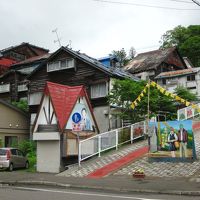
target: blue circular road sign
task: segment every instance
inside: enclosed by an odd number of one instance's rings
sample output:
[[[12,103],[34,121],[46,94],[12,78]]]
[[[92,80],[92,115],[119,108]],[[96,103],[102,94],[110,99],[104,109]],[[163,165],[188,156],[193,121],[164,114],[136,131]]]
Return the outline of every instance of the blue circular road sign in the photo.
[[[80,114],[76,112],[76,114],[75,112],[72,116],[72,121],[75,123],[79,123],[81,120],[81,115]]]

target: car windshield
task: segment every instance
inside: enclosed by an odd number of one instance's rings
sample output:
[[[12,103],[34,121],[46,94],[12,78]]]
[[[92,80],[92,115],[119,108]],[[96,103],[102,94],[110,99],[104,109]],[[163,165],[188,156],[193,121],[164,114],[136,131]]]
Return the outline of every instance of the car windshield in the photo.
[[[6,155],[6,150],[4,149],[0,149],[0,155]]]

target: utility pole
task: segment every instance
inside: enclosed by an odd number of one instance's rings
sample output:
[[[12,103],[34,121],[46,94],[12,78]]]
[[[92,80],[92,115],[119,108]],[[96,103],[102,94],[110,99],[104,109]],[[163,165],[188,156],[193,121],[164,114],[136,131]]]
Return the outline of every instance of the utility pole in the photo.
[[[59,47],[61,47],[61,41],[60,43],[61,38],[59,38],[57,31],[59,29],[55,28],[57,29],[52,30],[52,33],[56,33],[57,39],[58,40],[54,40],[54,43],[58,42],[59,43]]]
[[[200,6],[200,2],[199,2],[196,0],[192,0],[192,3],[193,1],[196,5]]]
[[[148,75],[148,99],[147,112],[147,121],[148,119],[147,123],[149,127],[150,113],[150,79]]]

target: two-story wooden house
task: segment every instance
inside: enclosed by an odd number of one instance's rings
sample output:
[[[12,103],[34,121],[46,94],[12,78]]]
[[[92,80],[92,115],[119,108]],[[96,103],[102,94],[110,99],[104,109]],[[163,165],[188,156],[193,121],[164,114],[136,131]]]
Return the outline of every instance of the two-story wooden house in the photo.
[[[8,101],[18,101],[22,99],[27,100],[28,94],[28,88],[27,86],[28,82],[26,78],[29,75],[43,62],[51,55],[47,53],[43,55],[32,57],[23,61],[18,62],[10,66],[8,71],[1,75],[0,78],[0,98],[5,100]]]
[[[184,60],[181,56],[176,47],[171,47],[173,48],[163,49],[165,50],[160,49],[158,50],[141,53],[139,54],[128,63],[124,68],[124,70],[125,70],[142,79],[143,80],[147,80],[149,77],[152,81],[159,74],[163,72],[173,71],[178,70],[186,69],[188,67],[187,66]]]
[[[29,110],[31,114],[31,123],[33,124],[39,106],[46,81],[50,81],[56,83],[72,86],[84,85],[86,89],[91,102],[100,132],[104,132],[114,128],[113,124],[116,126],[120,126],[120,119],[113,119],[111,111],[111,107],[107,101],[107,96],[112,87],[112,80],[115,78],[119,79],[130,78],[134,81],[138,81],[139,80],[129,73],[117,68],[109,68],[109,69],[97,60],[77,51],[75,51],[66,47],[61,47],[47,59],[45,63],[43,63],[28,76],[29,84],[29,95],[28,99],[29,105]],[[118,122],[118,123],[110,123],[113,121]]]
[[[18,62],[21,61],[28,59],[32,57],[39,56],[46,54],[50,51],[49,50],[41,47],[30,44],[28,43],[24,42],[19,45],[13,46],[0,50],[1,55],[3,55],[3,57],[12,59]]]

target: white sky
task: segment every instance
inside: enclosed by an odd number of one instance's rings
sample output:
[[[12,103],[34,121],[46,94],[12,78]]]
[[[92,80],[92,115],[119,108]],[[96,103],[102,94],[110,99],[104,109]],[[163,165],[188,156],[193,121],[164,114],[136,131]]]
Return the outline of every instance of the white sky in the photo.
[[[96,58],[106,56],[114,50],[119,50],[123,48],[128,51],[132,45],[139,52],[155,49],[159,48],[159,41],[162,35],[168,30],[172,29],[178,25],[186,26],[194,24],[200,24],[200,10],[180,11],[176,10],[152,8],[124,4],[118,4],[108,3],[90,0],[0,0],[1,25],[0,32],[0,49],[26,42],[46,48],[52,52],[58,49],[58,43],[53,43],[56,38],[56,34],[51,31],[58,27],[58,34],[61,39],[61,45],[66,46],[71,39],[73,49],[78,50]],[[133,3],[185,9],[200,9],[195,3],[187,3],[170,0],[110,0],[125,3]],[[188,2],[193,2],[190,0],[182,0]]]

